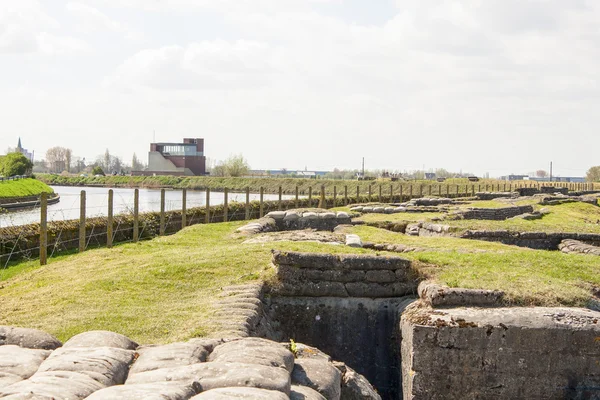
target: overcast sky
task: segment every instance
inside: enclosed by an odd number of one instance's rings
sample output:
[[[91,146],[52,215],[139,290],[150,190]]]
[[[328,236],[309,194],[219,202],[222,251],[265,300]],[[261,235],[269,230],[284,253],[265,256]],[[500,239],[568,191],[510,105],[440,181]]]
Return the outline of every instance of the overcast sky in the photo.
[[[402,170],[441,168],[495,176],[546,169],[553,160],[555,175],[581,177],[590,166],[600,164],[600,92],[597,81],[600,70],[600,2],[596,0],[173,0],[1,0],[0,5],[0,128],[3,150],[22,137],[24,147],[35,150],[38,160],[52,145],[70,147],[76,155],[93,159],[107,148],[130,163],[133,152],[145,160],[155,131],[157,141],[179,142],[183,137],[205,137],[206,156],[221,160],[241,152],[253,168],[328,170],[336,168],[359,168],[364,155],[367,168]]]

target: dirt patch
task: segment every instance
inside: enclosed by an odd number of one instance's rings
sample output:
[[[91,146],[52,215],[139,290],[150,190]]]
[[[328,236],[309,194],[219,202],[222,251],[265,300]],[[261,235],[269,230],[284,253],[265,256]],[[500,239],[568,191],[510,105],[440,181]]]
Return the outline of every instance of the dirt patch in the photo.
[[[345,244],[345,234],[325,231],[318,231],[314,229],[306,229],[304,230],[293,231],[273,232],[265,233],[257,235],[243,242],[246,243],[265,243],[283,241],[305,241],[336,244]]]

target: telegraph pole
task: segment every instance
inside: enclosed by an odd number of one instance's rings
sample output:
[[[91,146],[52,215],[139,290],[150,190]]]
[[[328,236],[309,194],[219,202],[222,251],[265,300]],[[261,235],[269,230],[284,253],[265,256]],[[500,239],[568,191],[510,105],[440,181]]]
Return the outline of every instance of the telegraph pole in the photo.
[[[551,160],[550,165],[550,182],[552,182],[553,178],[553,164]]]

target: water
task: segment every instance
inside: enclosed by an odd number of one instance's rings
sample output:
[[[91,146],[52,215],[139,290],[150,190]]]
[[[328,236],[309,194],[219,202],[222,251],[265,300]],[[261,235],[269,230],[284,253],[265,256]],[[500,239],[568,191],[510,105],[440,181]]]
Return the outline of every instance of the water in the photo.
[[[108,212],[107,208],[109,188],[87,187],[73,187],[57,186],[52,189],[62,197],[59,203],[48,206],[48,221],[79,219],[80,213],[80,194],[81,190],[86,190],[86,217],[106,216]],[[37,208],[0,214],[0,227],[39,223],[40,219],[40,211],[38,206]],[[133,212],[134,189],[116,188],[114,192],[114,215]],[[139,212],[160,211],[160,190],[154,189],[139,189]],[[166,190],[165,201],[165,207],[166,211],[182,209],[182,190]],[[187,190],[187,208],[198,207],[206,205],[206,192]],[[220,192],[210,192],[210,205],[216,205],[223,204],[224,194]],[[228,193],[228,202],[245,202],[246,193]],[[264,194],[264,200],[277,200],[279,195]],[[250,193],[250,201],[259,200],[260,194]],[[292,195],[282,195],[284,200],[293,199]]]

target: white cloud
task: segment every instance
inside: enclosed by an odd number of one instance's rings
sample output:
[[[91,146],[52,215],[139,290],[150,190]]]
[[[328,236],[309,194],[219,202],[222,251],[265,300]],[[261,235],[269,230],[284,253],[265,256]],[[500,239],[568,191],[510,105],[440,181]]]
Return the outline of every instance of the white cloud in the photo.
[[[188,46],[167,46],[155,49],[149,49],[141,51],[126,60],[106,82],[111,86],[125,88],[145,87],[163,90],[184,90],[257,87],[265,84],[270,80],[269,75],[275,71],[275,63],[271,48],[263,43],[242,40],[233,42],[229,42],[222,40],[216,40],[189,44]]]
[[[84,42],[76,38],[55,32],[59,30],[61,26],[59,22],[47,14],[39,2],[32,0],[22,0],[24,1],[4,2],[0,7],[0,53],[40,53],[50,55],[62,54],[84,50],[88,47]]]
[[[111,18],[96,8],[86,4],[78,2],[68,2],[65,9],[77,20],[76,26],[78,31],[85,33],[90,33],[100,31],[108,31],[123,34],[126,38],[132,40],[141,38],[141,33],[133,30],[127,26]]]

